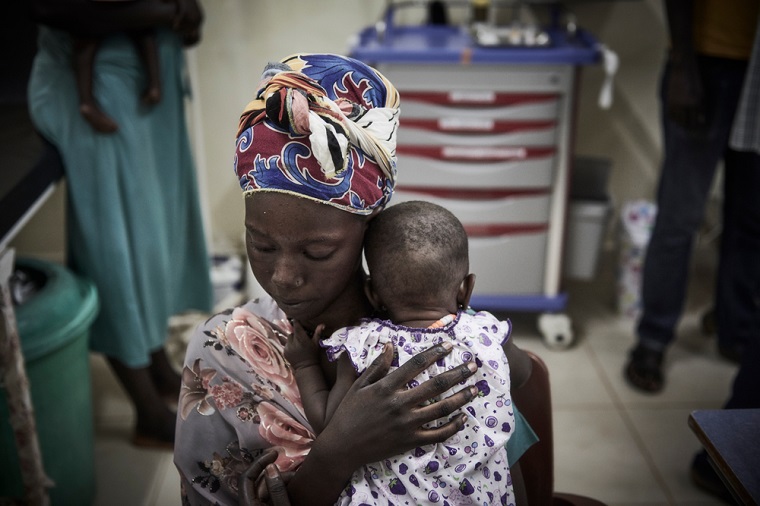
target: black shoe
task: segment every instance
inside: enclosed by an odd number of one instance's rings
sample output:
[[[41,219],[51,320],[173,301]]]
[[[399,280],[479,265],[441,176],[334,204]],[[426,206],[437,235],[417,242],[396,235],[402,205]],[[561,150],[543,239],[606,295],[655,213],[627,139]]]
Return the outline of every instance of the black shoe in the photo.
[[[726,486],[716,472],[710,463],[710,458],[704,450],[696,454],[691,465],[690,474],[692,482],[700,489],[717,497],[727,503],[734,505],[738,504]]]
[[[715,335],[717,330],[716,313],[715,307],[712,307],[703,313],[701,320],[701,328],[702,334],[706,337],[711,337]]]
[[[650,349],[639,344],[630,354],[630,358],[624,369],[624,376],[632,387],[647,393],[658,393],[663,389],[664,383],[664,378],[662,372],[662,364],[664,356],[663,352]]]
[[[718,351],[719,355],[728,360],[736,364],[740,363],[742,354],[744,347],[743,345],[737,344],[730,345],[726,344],[718,344]]]

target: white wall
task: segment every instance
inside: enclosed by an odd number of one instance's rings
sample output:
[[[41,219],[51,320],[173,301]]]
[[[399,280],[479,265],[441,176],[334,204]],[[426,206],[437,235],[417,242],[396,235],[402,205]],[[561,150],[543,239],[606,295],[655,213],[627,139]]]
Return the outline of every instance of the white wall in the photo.
[[[627,200],[642,198],[652,199],[659,169],[661,149],[658,90],[661,67],[667,43],[665,22],[660,0],[641,0],[633,1],[580,3],[574,10],[581,24],[619,55],[620,65],[615,81],[614,100],[611,110],[602,111],[595,104],[603,76],[601,66],[586,68],[582,78],[577,128],[576,153],[606,157],[613,161],[613,169],[610,186],[612,195],[618,206]]]
[[[348,40],[362,28],[378,20],[385,6],[384,0],[203,0],[206,16],[203,41],[188,54],[195,83],[194,98],[189,110],[204,205],[209,223],[208,230],[214,252],[242,247],[242,196],[232,171],[234,136],[240,111],[251,98],[265,63],[298,51],[346,53]],[[634,198],[652,198],[660,156],[659,123],[657,109],[657,83],[666,40],[662,10],[658,0],[629,0],[615,2],[571,2],[579,25],[588,29],[620,56],[620,68],[615,82],[614,103],[609,111],[600,110],[596,103],[603,76],[601,66],[585,67],[582,74],[577,116],[576,153],[612,159],[611,193],[617,205]],[[13,243],[20,253],[63,259],[63,199],[60,189]]]
[[[203,149],[198,153],[197,160],[202,177],[208,184],[205,194],[211,225],[211,235],[215,248],[225,249],[230,245],[242,246],[242,199],[240,189],[232,172],[233,151],[238,118],[244,106],[252,99],[265,64],[296,52],[327,52],[346,53],[350,37],[379,18],[384,6],[382,1],[322,0],[308,3],[303,0],[208,0],[203,3],[207,11],[203,42],[193,53],[198,75],[196,95],[199,102],[195,110],[201,118],[193,117],[195,140],[201,140]]]

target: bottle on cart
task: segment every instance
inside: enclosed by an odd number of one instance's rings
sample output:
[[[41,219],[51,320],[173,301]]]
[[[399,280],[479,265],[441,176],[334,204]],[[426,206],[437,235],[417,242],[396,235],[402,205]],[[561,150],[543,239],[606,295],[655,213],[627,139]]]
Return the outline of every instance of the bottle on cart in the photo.
[[[471,24],[483,24],[488,23],[489,18],[490,4],[490,0],[471,0]]]

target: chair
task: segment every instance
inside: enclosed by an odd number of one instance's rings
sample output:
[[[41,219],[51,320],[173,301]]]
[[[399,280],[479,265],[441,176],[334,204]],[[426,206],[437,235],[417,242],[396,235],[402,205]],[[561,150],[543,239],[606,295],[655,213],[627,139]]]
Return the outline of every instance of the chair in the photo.
[[[513,401],[539,438],[539,442],[533,445],[521,456],[519,461],[523,476],[529,506],[605,506],[602,502],[591,498],[574,494],[554,492],[553,430],[551,396],[548,368],[542,359],[531,351],[526,351],[531,360],[532,368],[529,379],[522,385],[512,391]]]

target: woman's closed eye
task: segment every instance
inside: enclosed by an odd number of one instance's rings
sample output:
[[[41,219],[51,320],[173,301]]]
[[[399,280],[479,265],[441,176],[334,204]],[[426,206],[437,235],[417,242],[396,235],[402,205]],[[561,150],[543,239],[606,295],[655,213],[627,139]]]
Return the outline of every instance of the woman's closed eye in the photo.
[[[311,260],[318,261],[322,261],[327,260],[331,258],[335,250],[334,248],[312,248],[310,249],[305,249],[303,253],[305,257]]]
[[[334,248],[317,247],[315,248],[307,248],[302,251],[303,256],[310,260],[317,261],[329,260],[332,257],[335,250]],[[254,253],[263,254],[269,254],[278,252],[278,248],[274,245],[263,242],[250,240],[250,246]]]
[[[271,253],[276,251],[276,247],[270,244],[261,242],[259,241],[249,240],[249,243],[252,249],[257,253]]]

